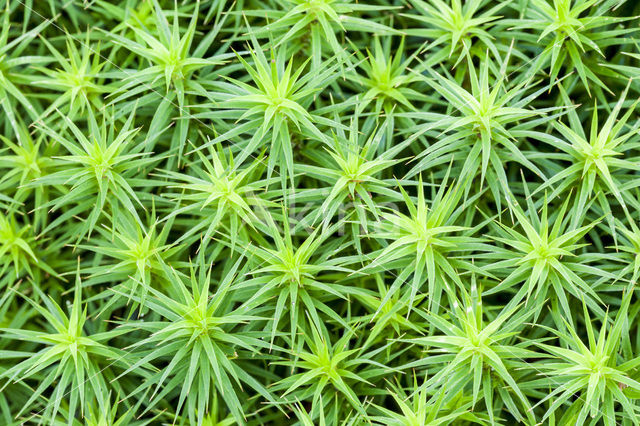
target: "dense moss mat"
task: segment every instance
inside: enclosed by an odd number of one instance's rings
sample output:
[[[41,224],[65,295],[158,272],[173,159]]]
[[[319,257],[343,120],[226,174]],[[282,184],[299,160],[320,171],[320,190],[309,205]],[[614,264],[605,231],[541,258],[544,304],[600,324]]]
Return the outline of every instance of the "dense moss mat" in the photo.
[[[640,274],[640,4],[632,0],[100,0],[0,0],[0,424],[74,425],[512,425],[640,425],[640,300],[634,287]]]

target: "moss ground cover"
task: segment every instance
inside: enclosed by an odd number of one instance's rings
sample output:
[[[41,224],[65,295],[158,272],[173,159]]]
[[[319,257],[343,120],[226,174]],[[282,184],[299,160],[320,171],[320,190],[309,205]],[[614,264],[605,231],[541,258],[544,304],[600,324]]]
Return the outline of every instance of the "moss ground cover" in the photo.
[[[305,426],[568,425],[640,425],[640,190],[640,4],[632,0],[47,0],[0,0],[0,425],[301,425]]]

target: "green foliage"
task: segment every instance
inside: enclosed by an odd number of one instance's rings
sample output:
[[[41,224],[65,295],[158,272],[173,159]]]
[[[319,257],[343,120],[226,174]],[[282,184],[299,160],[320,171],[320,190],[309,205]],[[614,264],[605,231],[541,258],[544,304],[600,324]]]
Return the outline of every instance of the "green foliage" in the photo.
[[[635,284],[640,277],[640,49],[637,40],[640,5],[630,0],[237,0],[46,0],[0,0],[0,425],[170,425],[436,426],[455,425],[640,425],[640,302]]]

